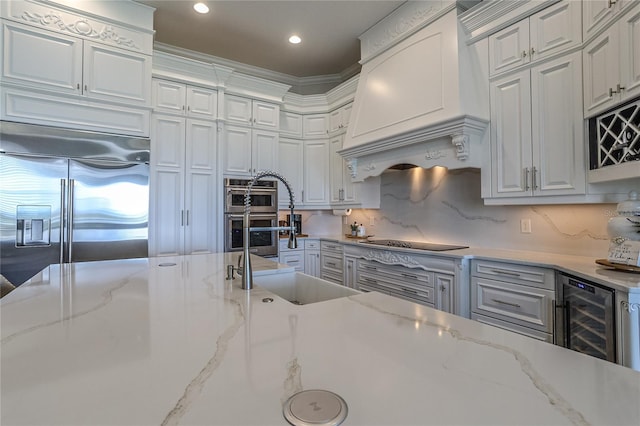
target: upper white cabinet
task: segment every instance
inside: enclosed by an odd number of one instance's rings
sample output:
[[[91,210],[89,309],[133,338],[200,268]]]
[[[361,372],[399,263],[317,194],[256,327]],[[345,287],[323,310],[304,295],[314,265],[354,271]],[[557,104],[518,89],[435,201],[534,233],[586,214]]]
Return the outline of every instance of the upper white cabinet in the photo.
[[[328,131],[328,118],[327,114],[311,114],[303,116],[303,136],[305,139],[316,138],[326,138]]]
[[[344,134],[340,134],[330,139],[330,182],[331,196],[330,200],[332,205],[348,204],[352,204],[356,203],[356,185],[352,182],[344,160],[342,156],[338,152],[343,146]]]
[[[304,141],[300,139],[279,138],[278,147],[279,173],[289,181],[295,200],[296,207],[301,207],[304,202],[303,198],[304,166]],[[278,195],[280,208],[286,208],[289,206],[289,196],[287,191],[283,184],[279,181],[279,190]]]
[[[580,51],[496,80],[491,83],[491,119],[492,197],[525,197],[549,195],[579,195],[585,192],[585,173],[586,163],[581,92],[582,71]]]
[[[80,95],[89,99],[103,100],[143,106],[150,106],[151,78],[151,57],[146,55],[127,50],[109,46],[69,35],[2,20],[2,83],[11,83],[26,87],[40,88],[66,95]]]
[[[342,131],[346,130],[349,120],[353,105],[353,103],[349,103],[329,113],[329,132],[335,132]]]
[[[584,49],[583,53],[584,69],[584,116],[589,117],[613,107],[640,94],[640,3],[638,3],[604,32],[591,41]]]
[[[264,170],[277,170],[278,162],[278,143],[279,137],[278,133],[270,131],[237,126],[228,125],[225,130],[223,144],[223,155],[224,173],[237,176],[253,176],[256,172]]]
[[[233,95],[225,95],[224,101],[225,107],[225,117],[228,122],[249,126],[256,127],[278,131],[280,114],[278,105],[256,100]]]
[[[287,137],[300,138],[303,136],[303,117],[301,114],[280,110],[280,134]]]
[[[304,188],[303,203],[307,206],[321,206],[328,207],[330,198],[329,179],[330,162],[329,140],[326,139],[322,140],[310,140],[304,142]]]
[[[152,114],[151,139],[152,160],[150,169],[150,202],[149,245],[151,256],[176,255],[217,252],[216,231],[218,212],[216,201],[218,188],[216,175],[217,153],[217,131],[215,122],[179,117],[174,115]]]
[[[159,79],[154,79],[152,86],[152,103],[154,111],[191,117],[212,120],[217,119],[217,91],[205,88]]]
[[[547,8],[494,34],[489,37],[490,69],[490,74],[495,75],[534,61],[540,60],[554,54],[580,45],[582,40],[581,25],[581,1],[562,1],[557,4]]]
[[[587,41],[600,30],[608,25],[629,7],[631,7],[637,0],[589,0],[583,2],[583,30],[584,40]]]

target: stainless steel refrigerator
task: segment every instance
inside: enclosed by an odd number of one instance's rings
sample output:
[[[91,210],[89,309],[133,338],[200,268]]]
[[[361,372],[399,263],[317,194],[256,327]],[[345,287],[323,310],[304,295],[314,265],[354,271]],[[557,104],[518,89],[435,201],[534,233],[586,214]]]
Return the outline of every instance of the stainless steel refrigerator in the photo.
[[[0,273],[15,285],[19,285],[50,264],[126,258],[148,257],[149,140],[145,139],[0,121]]]

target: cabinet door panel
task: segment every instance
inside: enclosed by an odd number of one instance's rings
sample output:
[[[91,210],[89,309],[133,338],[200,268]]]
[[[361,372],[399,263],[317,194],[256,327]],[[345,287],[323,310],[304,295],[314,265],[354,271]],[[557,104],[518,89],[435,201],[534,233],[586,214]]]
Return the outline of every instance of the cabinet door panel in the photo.
[[[72,94],[79,94],[82,81],[82,40],[48,31],[41,31],[31,27],[5,22],[3,28],[2,80],[7,81],[13,81],[34,86],[45,87],[57,91]]]
[[[594,114],[613,106],[615,99],[610,89],[615,88],[619,80],[619,58],[618,54],[619,44],[618,28],[614,26],[591,43],[583,50],[584,88],[584,112],[585,116]]]
[[[492,178],[495,197],[506,196],[524,196],[531,195],[531,191],[526,188],[526,170],[532,166],[531,143],[531,124],[530,71],[526,70],[508,78],[497,81],[491,84],[491,122],[492,156],[494,160],[494,172]]]
[[[582,71],[580,53],[576,53],[534,68],[531,72],[532,100],[532,118],[533,164],[538,166],[538,172],[531,177],[537,181],[533,183],[534,195],[564,195],[585,193],[585,173],[586,161],[583,136],[582,105],[580,94]]]
[[[585,41],[591,34],[594,33],[611,19],[616,9],[612,7],[612,4],[610,0],[589,0],[587,1],[583,1],[583,32]]]
[[[581,20],[581,2],[565,1],[550,7],[534,15],[530,19],[530,43],[532,50],[530,50],[531,60],[540,59],[562,50],[578,45],[582,41]]]
[[[323,138],[327,136],[327,123],[328,119],[326,114],[315,114],[311,115],[305,115],[303,118],[303,132],[304,138],[316,138],[320,137]]]
[[[252,113],[253,119],[253,124],[256,126],[275,130],[279,130],[279,106],[277,105],[257,101],[253,101]]]
[[[85,94],[93,98],[124,101],[137,104],[146,105],[151,105],[150,93],[151,89],[151,62],[150,57],[123,50],[85,41],[84,54],[84,79]]]
[[[154,79],[152,83],[152,103],[154,110],[159,111],[178,114],[183,114],[185,109],[185,96],[186,86],[183,84],[158,79]]]
[[[252,105],[252,101],[249,99],[226,94],[225,99],[225,116],[227,120],[245,124],[251,124]]]
[[[151,176],[151,187],[155,189],[150,195],[151,205],[149,217],[150,256],[167,256],[183,254],[184,225],[182,226],[183,211],[182,206],[182,197],[184,185],[184,175],[182,170],[170,170],[156,169]]]
[[[254,130],[253,132],[252,151],[251,158],[253,169],[253,173],[264,170],[277,170],[278,164],[277,152],[278,146],[278,134],[274,132]]]
[[[329,188],[327,176],[329,172],[329,143],[326,139],[317,141],[305,141],[304,153],[305,157],[304,183],[305,193],[304,191],[305,204],[329,204]]]
[[[224,171],[228,173],[235,173],[249,175],[251,168],[251,140],[252,136],[251,129],[240,127],[228,126],[225,132],[224,149]]]
[[[179,117],[159,116],[154,115],[152,118],[151,135],[151,148],[153,164],[165,168],[169,168],[182,169],[185,159],[184,155],[185,120]]]
[[[279,172],[290,182],[295,199],[296,206],[303,204],[302,194],[303,186],[303,169],[304,153],[303,155],[304,144],[302,140],[281,138],[279,141],[278,157],[279,161]],[[285,187],[279,181],[279,203],[281,207],[288,207],[289,201],[288,193]]]
[[[207,119],[215,119],[217,115],[217,92],[214,90],[188,86],[187,89],[187,112],[189,116]]]
[[[490,71],[492,75],[514,68],[529,61],[529,20],[525,19],[489,37],[490,53]]]
[[[623,17],[620,22],[620,50],[621,84],[625,89],[621,92],[622,101],[636,97],[640,92],[640,3],[637,6]]]
[[[342,157],[336,152],[342,148],[342,136],[338,136],[330,140],[330,157],[331,155],[330,164],[330,199],[331,203],[338,203],[342,201],[343,197],[343,167],[344,162]]]
[[[293,137],[302,137],[302,130],[303,126],[302,119],[302,115],[285,111],[280,111],[280,130],[281,134]]]

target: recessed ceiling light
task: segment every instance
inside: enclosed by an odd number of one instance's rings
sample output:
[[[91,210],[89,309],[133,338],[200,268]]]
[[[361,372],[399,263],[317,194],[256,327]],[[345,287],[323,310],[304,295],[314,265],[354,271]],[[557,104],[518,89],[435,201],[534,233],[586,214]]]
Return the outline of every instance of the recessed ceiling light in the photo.
[[[302,41],[300,37],[297,35],[293,35],[289,38],[289,42],[293,44],[298,44]]]
[[[205,14],[209,12],[209,8],[206,4],[202,3],[195,3],[193,7],[196,12],[203,14]]]

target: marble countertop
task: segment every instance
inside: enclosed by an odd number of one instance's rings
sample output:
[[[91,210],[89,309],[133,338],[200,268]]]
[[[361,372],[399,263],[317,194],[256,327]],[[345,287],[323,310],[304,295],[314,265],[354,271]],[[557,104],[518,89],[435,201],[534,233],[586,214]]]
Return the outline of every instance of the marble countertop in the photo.
[[[466,249],[436,252],[411,249],[370,245],[371,248],[387,249],[397,251],[413,252],[423,254],[427,253],[434,256],[514,262],[522,264],[551,268],[586,279],[600,284],[631,293],[640,293],[640,273],[618,271],[595,263],[596,258],[592,257],[567,255],[561,254],[530,251],[497,249],[478,247],[470,247]],[[346,244],[363,244],[358,240],[349,239],[343,236],[323,236],[316,239],[336,241]],[[375,239],[385,239],[376,237]]]
[[[302,306],[294,305],[258,287],[249,292],[240,289],[240,280],[225,281],[226,265],[235,261],[229,253],[53,265],[0,301],[1,327],[1,400],[0,423],[4,425],[30,424],[65,425],[213,425],[283,425],[282,404],[291,395],[301,390],[325,389],[340,395],[349,404],[346,425],[487,424],[583,425],[592,424],[640,424],[640,372],[490,326],[374,292]],[[263,259],[255,258],[256,275],[294,272]],[[264,304],[265,296],[275,300]]]

